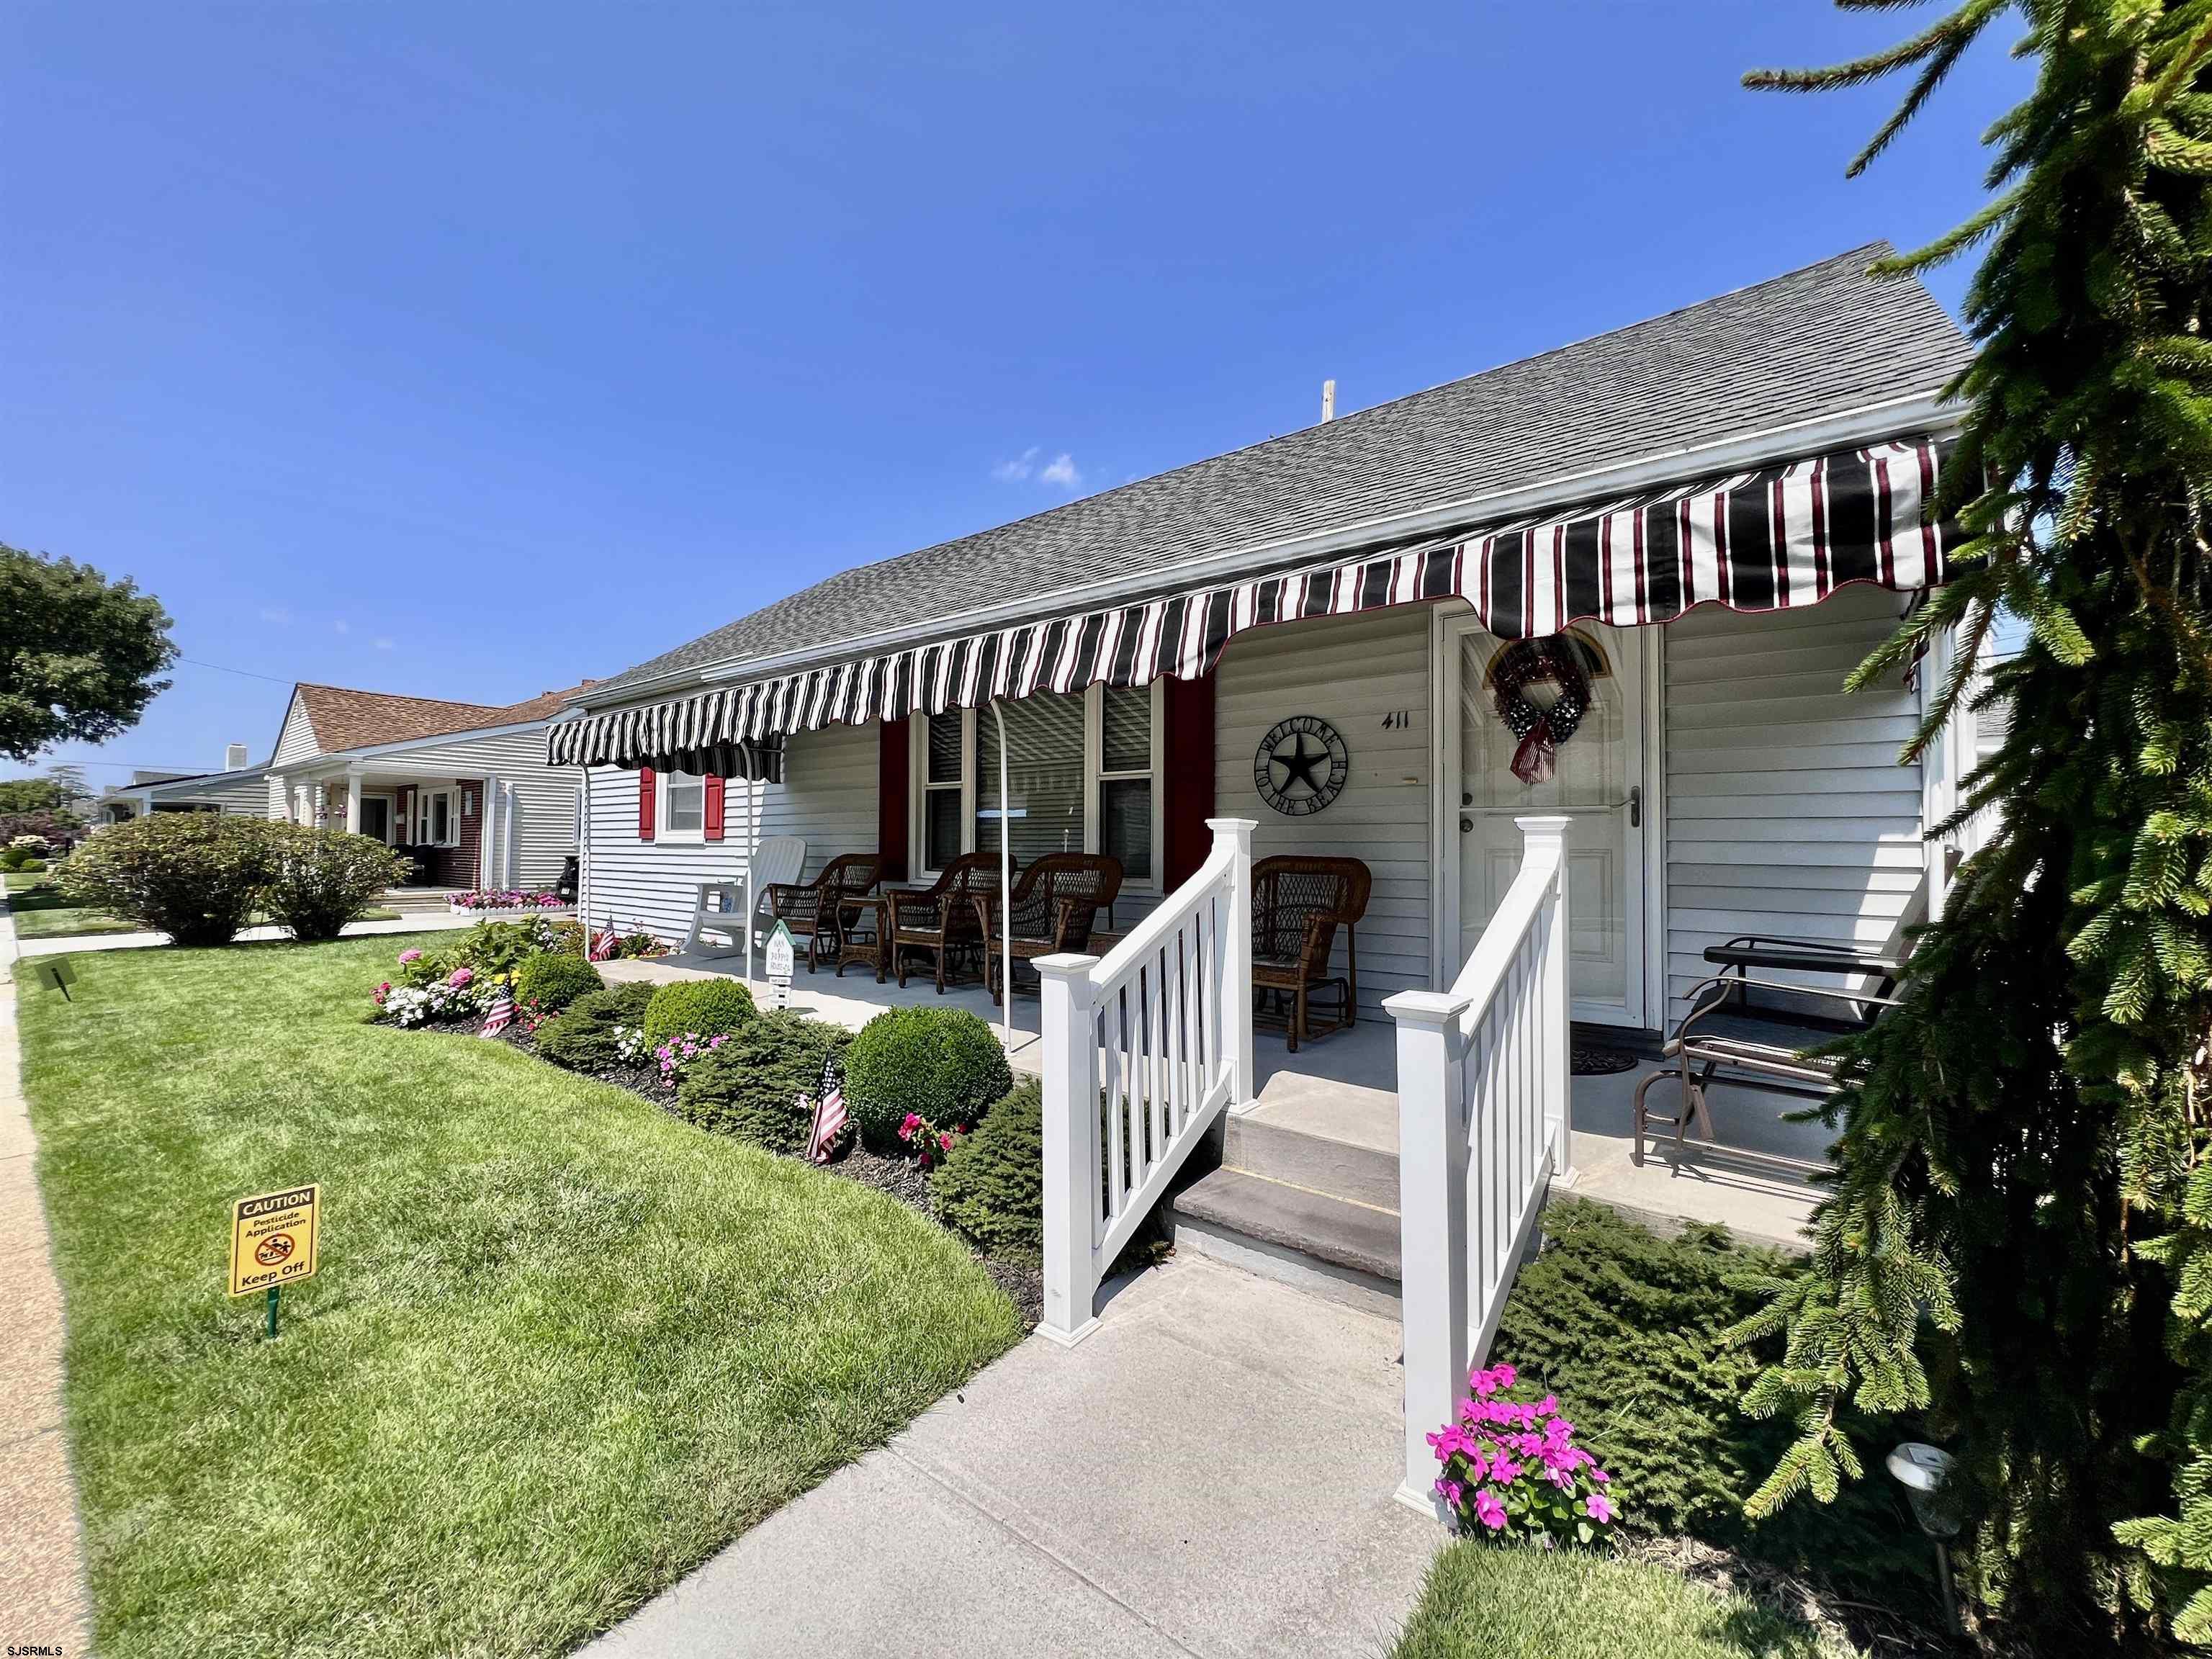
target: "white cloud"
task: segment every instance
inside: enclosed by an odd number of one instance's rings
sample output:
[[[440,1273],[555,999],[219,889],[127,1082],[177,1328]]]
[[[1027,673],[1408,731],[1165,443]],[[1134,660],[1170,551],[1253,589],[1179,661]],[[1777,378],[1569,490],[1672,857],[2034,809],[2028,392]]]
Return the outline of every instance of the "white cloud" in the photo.
[[[280,627],[289,626],[293,619],[289,610],[278,606],[264,606],[258,611],[259,619],[267,623]]]
[[[386,636],[378,636],[373,641],[374,647],[380,651],[392,651],[395,647],[395,642],[392,638]]]
[[[993,468],[993,477],[1001,482],[1016,483],[1033,480],[1047,486],[1071,489],[1079,487],[1083,478],[1070,453],[1063,451],[1048,460],[1041,459],[1043,453],[1040,446],[1031,446],[1014,459],[1001,461]]]

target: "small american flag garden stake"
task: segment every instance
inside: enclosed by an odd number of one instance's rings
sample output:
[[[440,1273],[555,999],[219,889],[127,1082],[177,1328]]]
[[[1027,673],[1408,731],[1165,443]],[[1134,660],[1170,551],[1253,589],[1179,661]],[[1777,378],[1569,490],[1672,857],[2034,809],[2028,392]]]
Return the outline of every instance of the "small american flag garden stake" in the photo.
[[[511,991],[503,985],[498,992],[488,1012],[484,1025],[478,1034],[480,1037],[489,1038],[496,1036],[508,1026],[514,1016],[515,1007]]]
[[[832,1085],[827,1089],[812,1109],[812,1126],[808,1151],[809,1160],[817,1164],[825,1164],[830,1161],[832,1149],[848,1120],[841,1088]],[[799,1102],[804,1107],[809,1103],[802,1094]]]

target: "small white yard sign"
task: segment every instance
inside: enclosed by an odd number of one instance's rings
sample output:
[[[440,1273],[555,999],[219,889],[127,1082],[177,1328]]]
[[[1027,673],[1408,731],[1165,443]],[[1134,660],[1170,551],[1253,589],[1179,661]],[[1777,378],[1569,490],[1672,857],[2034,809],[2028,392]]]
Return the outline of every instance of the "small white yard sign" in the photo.
[[[765,971],[773,988],[774,1007],[781,1009],[789,1006],[790,988],[795,965],[794,941],[787,926],[779,920],[765,946]]]

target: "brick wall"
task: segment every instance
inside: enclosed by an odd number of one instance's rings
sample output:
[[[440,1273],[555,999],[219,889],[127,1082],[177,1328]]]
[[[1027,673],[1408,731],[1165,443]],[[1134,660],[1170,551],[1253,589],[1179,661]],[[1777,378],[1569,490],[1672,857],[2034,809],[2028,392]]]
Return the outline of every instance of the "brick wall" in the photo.
[[[441,888],[473,889],[479,885],[482,836],[486,805],[482,779],[451,779],[458,821],[457,845],[451,847],[407,846],[400,849],[417,859],[422,872],[418,879],[422,884]],[[442,787],[442,782],[434,782],[430,787]]]

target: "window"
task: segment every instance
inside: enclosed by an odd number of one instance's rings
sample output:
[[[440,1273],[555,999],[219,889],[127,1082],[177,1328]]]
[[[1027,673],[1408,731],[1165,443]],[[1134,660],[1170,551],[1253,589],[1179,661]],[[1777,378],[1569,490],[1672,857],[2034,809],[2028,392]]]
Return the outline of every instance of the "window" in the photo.
[[[658,837],[675,841],[704,841],[704,779],[699,775],[679,773],[665,773],[658,775],[660,792]]]
[[[459,843],[454,791],[449,788],[422,789],[417,792],[416,844],[452,848]]]
[[[1103,852],[1121,860],[1128,886],[1157,891],[1160,878],[1157,860],[1161,804],[1157,788],[1160,686],[1112,690],[1098,686],[1072,695],[1041,694],[979,709],[921,718],[915,720],[912,848],[918,873],[935,873],[963,851],[996,854],[1000,836],[999,721],[1003,717],[1008,751],[1006,815],[1010,851],[1024,865],[1053,852]]]
[[[970,726],[961,713],[921,717],[923,750],[921,808],[920,814],[920,865],[924,871],[940,872],[965,849],[966,789]]]

